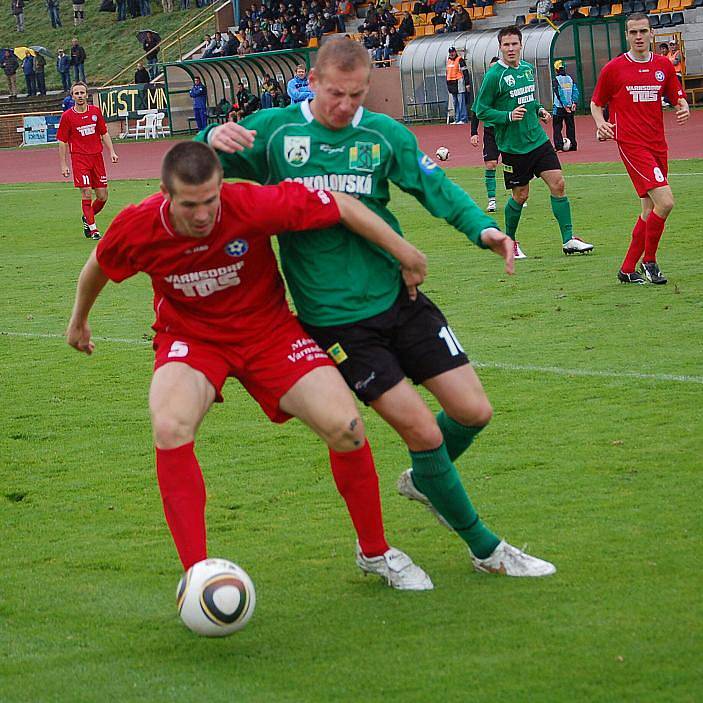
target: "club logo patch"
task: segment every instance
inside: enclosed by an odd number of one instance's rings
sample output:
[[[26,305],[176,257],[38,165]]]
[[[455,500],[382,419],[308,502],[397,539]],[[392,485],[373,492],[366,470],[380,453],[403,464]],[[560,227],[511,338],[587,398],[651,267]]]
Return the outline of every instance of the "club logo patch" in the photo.
[[[97,122],[97,115],[93,114],[91,118],[93,122]]]
[[[309,136],[284,136],[284,157],[289,164],[295,167],[300,167],[308,162],[310,155],[311,141]]]
[[[361,171],[373,172],[376,167],[380,165],[381,157],[381,145],[368,142],[356,142],[354,146],[349,149],[349,168]]]
[[[342,347],[340,343],[336,343],[329,347],[326,351],[330,358],[338,365],[345,361],[348,358]]]
[[[429,175],[435,172],[439,172],[439,167],[430,157],[423,153],[420,153],[418,157],[418,163],[420,168],[425,174]]]
[[[663,71],[659,70],[655,72],[655,77],[659,82],[663,82],[665,78],[665,75]]]
[[[515,84],[515,78],[511,75],[506,75],[505,77],[504,75],[504,80],[509,87],[513,87]]]
[[[231,240],[225,247],[225,251],[229,256],[236,257],[241,257],[247,252],[249,247],[248,242],[244,239],[239,239]]]

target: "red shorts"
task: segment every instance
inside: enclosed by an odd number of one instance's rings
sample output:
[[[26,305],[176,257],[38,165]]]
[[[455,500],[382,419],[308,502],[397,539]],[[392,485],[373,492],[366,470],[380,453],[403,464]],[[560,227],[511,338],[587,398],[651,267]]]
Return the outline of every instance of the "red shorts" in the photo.
[[[654,152],[643,146],[618,144],[618,148],[623,162],[639,197],[644,198],[651,190],[668,185],[667,177],[668,169],[667,152]]]
[[[303,329],[296,318],[292,314],[287,321],[271,330],[271,335],[251,345],[220,343],[210,343],[159,332],[154,339],[155,361],[154,370],[170,362],[184,363],[203,373],[216,390],[216,402],[223,402],[221,391],[227,377],[236,377],[273,422],[282,423],[291,417],[279,409],[280,399],[298,380],[317,367],[334,365],[327,355]]]
[[[102,154],[71,154],[71,160],[75,188],[102,188],[107,187],[107,179],[105,167]]]

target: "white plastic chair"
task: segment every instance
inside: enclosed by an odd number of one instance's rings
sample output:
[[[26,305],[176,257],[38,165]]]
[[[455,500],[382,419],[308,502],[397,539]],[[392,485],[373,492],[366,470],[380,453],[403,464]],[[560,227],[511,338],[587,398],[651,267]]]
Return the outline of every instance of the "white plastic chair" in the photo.
[[[170,132],[169,127],[165,126],[163,123],[165,117],[165,113],[161,112],[157,112],[155,116],[154,129],[154,137],[162,137],[169,136]]]

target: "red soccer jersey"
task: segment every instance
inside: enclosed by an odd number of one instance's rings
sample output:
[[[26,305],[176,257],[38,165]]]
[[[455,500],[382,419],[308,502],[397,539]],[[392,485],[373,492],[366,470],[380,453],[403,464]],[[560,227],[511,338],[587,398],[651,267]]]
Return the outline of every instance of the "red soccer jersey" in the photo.
[[[340,221],[340,213],[332,196],[325,191],[311,191],[301,184],[288,182],[273,186],[261,186],[249,184],[222,184],[221,203],[213,231],[204,239],[177,234],[169,218],[169,202],[160,194],[153,195],[138,205],[129,206],[117,216],[98,245],[96,253],[99,266],[112,281],[119,282],[139,272],[146,272],[152,280],[156,318],[153,330],[214,342],[243,342],[267,338],[275,326],[290,316],[283,283],[269,238],[281,232],[330,227]]]
[[[606,64],[600,73],[592,100],[598,106],[609,106],[611,123],[615,124],[615,137],[618,142],[643,146],[655,151],[665,152],[667,148],[663,124],[661,99],[665,95],[672,105],[684,96],[671,62],[665,57],[651,53],[647,61],[635,61],[628,52],[617,57]]]
[[[96,106],[88,104],[86,113],[79,113],[73,107],[62,114],[57,132],[57,140],[68,143],[71,153],[90,154],[98,154],[102,152],[103,145],[100,137],[108,131],[101,110]]]

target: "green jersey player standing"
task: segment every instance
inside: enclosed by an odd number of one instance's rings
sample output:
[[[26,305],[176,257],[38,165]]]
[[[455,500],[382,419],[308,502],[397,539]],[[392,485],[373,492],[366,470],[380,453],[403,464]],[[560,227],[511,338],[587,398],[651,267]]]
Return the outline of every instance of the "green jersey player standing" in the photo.
[[[529,196],[529,182],[534,176],[541,177],[550,189],[552,211],[559,225],[564,254],[589,253],[594,247],[574,235],[569,201],[565,193],[565,183],[558,156],[539,122],[548,122],[551,117],[549,113],[536,99],[534,66],[521,59],[522,35],[516,25],[500,29],[498,40],[502,58],[486,72],[472,110],[479,120],[494,128],[496,141],[502,157],[505,187],[513,192],[505,207],[506,232],[514,242],[515,259],[527,258],[519,245],[516,235],[522,209]]]
[[[426,504],[467,543],[475,570],[517,576],[544,576],[555,572],[554,565],[528,555],[498,538],[479,518],[462,485],[454,461],[465,452],[492,416],[492,407],[459,342],[439,309],[421,292],[412,300],[402,284],[397,262],[375,246],[368,246],[343,227],[337,227],[299,239],[283,234],[279,238],[283,270],[303,326],[330,355],[351,388],[398,432],[410,450],[412,468],[402,473],[398,483],[400,494]],[[388,116],[367,111],[361,106],[369,89],[370,63],[367,51],[359,44],[345,38],[326,41],[309,76],[315,99],[285,108],[263,110],[241,122],[210,127],[198,136],[218,150],[227,176],[244,177],[266,184],[295,179],[313,188],[327,188],[353,194],[400,232],[398,221],[388,209],[390,181],[416,197],[431,213],[447,220],[481,248],[490,248],[505,259],[508,273],[513,269],[513,245],[492,220],[419,149],[412,133]],[[443,406],[436,418],[407,379],[425,386]],[[357,562],[362,569],[373,571],[364,554],[357,550]]]

